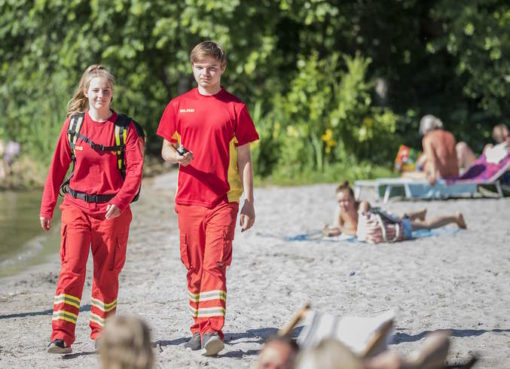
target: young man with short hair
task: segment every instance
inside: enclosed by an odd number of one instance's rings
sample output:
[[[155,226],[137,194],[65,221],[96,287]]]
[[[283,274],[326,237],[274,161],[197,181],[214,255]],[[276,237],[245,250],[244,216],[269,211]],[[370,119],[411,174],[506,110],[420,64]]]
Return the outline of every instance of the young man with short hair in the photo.
[[[162,155],[164,160],[180,165],[177,191],[175,201],[175,210],[178,215],[181,259],[188,271],[187,276],[190,308],[193,318],[191,329],[192,337],[185,347],[194,350],[202,349],[203,355],[214,356],[224,348],[223,328],[226,306],[226,269],[230,264],[232,256],[232,244],[240,198],[244,190],[245,200],[240,213],[241,232],[250,229],[255,221],[252,166],[249,143],[258,140],[256,129],[244,103],[221,87],[221,77],[226,68],[226,55],[222,48],[214,41],[206,41],[195,46],[190,55],[193,73],[198,86],[170,101],[163,114],[157,132],[163,138]]]

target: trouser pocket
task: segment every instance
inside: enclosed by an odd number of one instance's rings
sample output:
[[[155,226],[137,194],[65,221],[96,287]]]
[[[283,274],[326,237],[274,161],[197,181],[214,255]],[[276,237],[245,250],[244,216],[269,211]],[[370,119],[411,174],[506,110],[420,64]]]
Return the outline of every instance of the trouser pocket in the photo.
[[[180,249],[181,261],[188,270],[192,267],[191,266],[189,255],[189,238],[187,234],[181,232],[180,237]]]

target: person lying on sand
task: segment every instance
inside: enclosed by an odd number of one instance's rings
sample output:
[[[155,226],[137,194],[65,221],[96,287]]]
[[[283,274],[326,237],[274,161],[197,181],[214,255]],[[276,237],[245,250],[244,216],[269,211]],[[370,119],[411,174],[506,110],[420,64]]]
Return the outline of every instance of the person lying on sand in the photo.
[[[445,367],[445,363],[450,344],[449,337],[450,333],[441,331],[430,334],[418,350],[409,357],[405,357],[392,350],[387,350],[372,357],[363,359],[358,357],[339,341],[331,338],[323,341],[316,347],[309,348],[299,354],[296,369],[441,369]]]
[[[338,214],[336,217],[336,222],[333,226],[325,225],[323,229],[323,234],[328,237],[337,236],[343,233],[349,235],[357,235],[359,240],[363,240],[375,243],[386,241],[390,242],[395,241],[407,240],[412,238],[412,231],[424,229],[436,229],[454,223],[461,229],[467,228],[463,215],[459,212],[453,215],[439,216],[426,221],[427,209],[416,212],[406,213],[399,217],[385,211],[379,208],[373,208],[368,201],[356,202],[354,193],[348,182],[345,181],[336,188],[336,196],[338,204]]]

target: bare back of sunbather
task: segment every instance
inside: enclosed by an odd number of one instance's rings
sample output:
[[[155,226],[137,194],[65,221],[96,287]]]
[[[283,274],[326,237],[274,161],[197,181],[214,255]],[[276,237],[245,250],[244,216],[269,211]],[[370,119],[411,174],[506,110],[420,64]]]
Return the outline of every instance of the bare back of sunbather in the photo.
[[[456,142],[453,134],[442,129],[436,129],[426,133],[422,142],[424,153],[427,159],[425,166],[425,170],[430,183],[433,185],[438,177],[449,177],[458,176],[459,172],[457,155],[456,150]]]

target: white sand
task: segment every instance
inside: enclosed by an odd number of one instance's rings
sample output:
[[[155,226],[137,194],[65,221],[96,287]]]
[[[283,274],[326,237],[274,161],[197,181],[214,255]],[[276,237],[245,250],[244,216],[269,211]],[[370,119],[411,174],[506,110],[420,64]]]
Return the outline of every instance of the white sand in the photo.
[[[172,173],[145,181],[141,199],[132,207],[134,215],[126,264],[121,276],[118,313],[139,315],[152,326],[159,368],[250,368],[264,340],[289,321],[291,315],[307,300],[315,309],[340,315],[371,316],[389,309],[395,310],[397,318],[395,343],[389,347],[406,355],[418,347],[427,333],[440,329],[451,329],[454,337],[449,359],[453,362],[467,358],[470,353],[479,353],[482,358],[476,368],[510,368],[510,200],[466,200],[435,202],[393,202],[386,207],[396,213],[428,207],[430,216],[463,211],[469,229],[397,244],[374,245],[324,241],[286,241],[285,237],[321,229],[323,223],[330,223],[335,206],[333,184],[293,188],[256,188],[257,221],[253,229],[246,233],[236,232],[233,261],[228,273],[228,295],[226,333],[226,348],[218,358],[206,358],[183,349],[182,345],[188,337],[189,316],[187,308],[185,271],[179,256],[177,223],[172,204],[176,175]],[[81,305],[86,307],[78,320],[74,353],[66,357],[45,353],[51,331],[51,312],[59,267],[58,254],[47,263],[15,276],[2,279],[0,287],[0,368],[99,368],[99,363],[89,336],[91,262]]]

